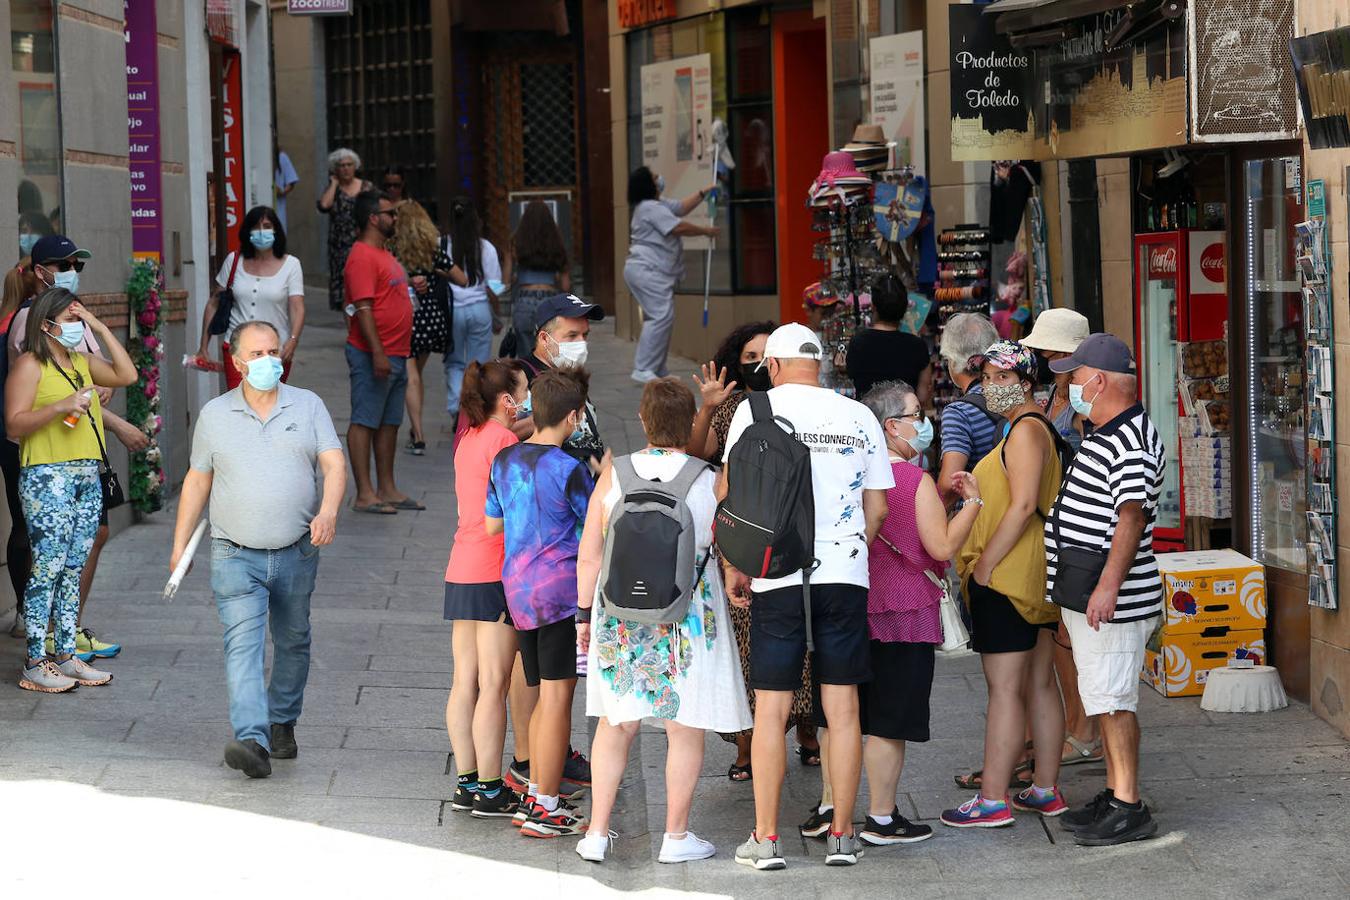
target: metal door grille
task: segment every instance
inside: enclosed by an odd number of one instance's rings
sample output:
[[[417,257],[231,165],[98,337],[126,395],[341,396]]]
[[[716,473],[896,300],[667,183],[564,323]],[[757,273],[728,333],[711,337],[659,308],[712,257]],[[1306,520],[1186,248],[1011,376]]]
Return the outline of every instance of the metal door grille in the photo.
[[[389,164],[405,167],[409,192],[435,215],[435,115],[433,95],[430,0],[357,0],[353,15],[326,19],[325,32],[329,148],[350,147],[363,159],[363,176],[377,183],[380,172]]]
[[[569,62],[521,65],[520,82],[523,140],[523,180],[525,188],[533,188],[573,184],[576,179],[575,115],[574,66]]]

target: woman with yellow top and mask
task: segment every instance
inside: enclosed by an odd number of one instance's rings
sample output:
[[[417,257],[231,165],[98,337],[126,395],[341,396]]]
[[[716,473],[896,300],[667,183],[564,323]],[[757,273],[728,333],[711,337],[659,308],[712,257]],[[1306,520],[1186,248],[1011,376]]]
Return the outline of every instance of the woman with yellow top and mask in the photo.
[[[95,385],[114,388],[132,385],[138,374],[128,355],[106,326],[80,304],[76,295],[63,288],[51,288],[35,299],[27,320],[23,354],[12,363],[5,387],[5,425],[9,437],[20,442],[20,494],[32,547],[32,572],[22,599],[26,627],[27,659],[19,681],[20,688],[51,693],[68,691],[79,685],[105,685],[113,676],[96,670],[74,656],[80,577],[99,525],[103,499],[98,466],[102,458],[103,424]],[[88,327],[113,359],[109,362],[70,349],[80,344]],[[44,647],[49,619],[55,623],[55,656],[48,659]]]
[[[1032,397],[1038,368],[1033,351],[1014,341],[998,341],[985,351],[982,368],[983,390],[988,410],[1008,420],[1003,439],[974,469],[984,503],[956,562],[972,619],[972,648],[980,654],[989,692],[981,791],[971,800],[941,814],[942,823],[955,827],[997,827],[1014,824],[1007,791],[1022,748],[1029,714],[1035,754],[1034,782],[1011,798],[1012,808],[1054,817],[1067,809],[1056,786],[1064,724],[1062,707],[1053,668],[1053,639],[1059,614],[1045,596],[1046,569],[1043,530],[1044,517],[1056,498],[1062,479],[1058,433]]]

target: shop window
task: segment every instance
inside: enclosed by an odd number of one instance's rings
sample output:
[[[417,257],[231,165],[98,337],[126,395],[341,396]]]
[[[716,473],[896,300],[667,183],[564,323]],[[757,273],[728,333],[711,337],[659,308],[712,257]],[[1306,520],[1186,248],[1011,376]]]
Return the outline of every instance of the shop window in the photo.
[[[1245,229],[1247,265],[1240,295],[1251,324],[1248,396],[1251,464],[1252,542],[1254,559],[1265,564],[1300,573],[1306,571],[1306,448],[1304,414],[1305,334],[1301,288],[1295,264],[1294,225],[1307,217],[1300,199],[1302,188],[1301,159],[1294,157],[1247,161],[1244,166]]]
[[[720,206],[716,225],[722,230],[711,256],[705,251],[689,251],[686,255],[686,274],[678,289],[681,293],[703,293],[706,274],[712,293],[774,293],[777,287],[772,88],[773,80],[770,23],[762,8],[746,9],[723,12],[712,24],[704,16],[626,34],[627,136],[630,166],[636,167],[642,158],[641,131],[641,66],[669,58],[669,47],[697,47],[696,53],[709,53],[713,60],[713,91],[715,111],[727,121],[730,147],[737,165],[732,172],[728,196]]]
[[[12,78],[18,89],[20,128],[18,155],[19,175],[17,195],[19,254],[26,255],[37,238],[61,230],[62,182],[62,153],[60,131],[59,96],[55,73],[56,51],[52,6],[49,0],[12,0],[10,5]]]

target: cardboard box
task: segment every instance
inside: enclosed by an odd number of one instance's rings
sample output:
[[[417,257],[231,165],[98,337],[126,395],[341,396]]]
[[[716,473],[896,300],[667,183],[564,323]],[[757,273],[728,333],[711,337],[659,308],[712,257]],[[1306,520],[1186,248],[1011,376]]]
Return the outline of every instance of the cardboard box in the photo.
[[[1163,626],[1170,634],[1197,633],[1216,626],[1236,631],[1265,628],[1267,611],[1266,588],[1263,566],[1232,550],[1201,550],[1175,553],[1159,553],[1156,558],[1163,582],[1164,596]]]
[[[1266,652],[1263,629],[1233,630],[1220,626],[1206,632],[1172,633],[1160,624],[1146,648],[1141,679],[1165,697],[1197,696],[1202,695],[1210,670],[1223,667],[1232,659],[1252,659],[1257,666],[1266,663]]]

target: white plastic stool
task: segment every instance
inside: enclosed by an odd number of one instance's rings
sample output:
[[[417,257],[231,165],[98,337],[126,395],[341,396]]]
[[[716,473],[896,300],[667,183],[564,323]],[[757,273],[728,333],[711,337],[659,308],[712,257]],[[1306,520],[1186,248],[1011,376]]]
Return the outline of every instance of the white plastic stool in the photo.
[[[1261,665],[1246,669],[1221,667],[1210,670],[1201,702],[1201,708],[1208,711],[1240,713],[1269,711],[1286,707],[1288,702],[1276,668],[1272,666]]]

